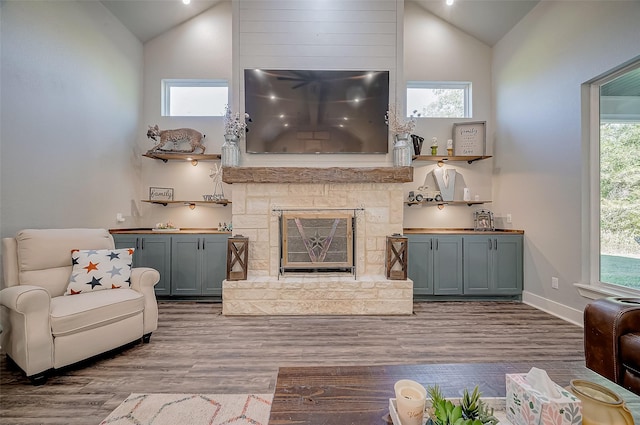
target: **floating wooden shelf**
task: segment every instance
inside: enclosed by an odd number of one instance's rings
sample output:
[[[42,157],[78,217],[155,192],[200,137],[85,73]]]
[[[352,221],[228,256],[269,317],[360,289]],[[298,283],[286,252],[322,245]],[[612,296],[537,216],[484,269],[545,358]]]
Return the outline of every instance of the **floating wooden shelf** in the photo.
[[[433,206],[437,206],[441,209],[446,205],[465,205],[469,206],[483,204],[493,202],[488,200],[480,201],[481,200],[475,201],[467,201],[456,200],[452,201],[422,201],[418,202],[416,201],[410,202],[408,201],[404,203],[409,206],[418,205]]]
[[[192,163],[193,165],[197,165],[198,161],[213,161],[222,159],[220,154],[197,154],[189,153],[167,152],[157,152],[149,153],[149,152],[142,155],[145,157],[162,160],[165,163],[170,160],[179,160],[188,161]]]
[[[187,201],[189,200],[181,201],[177,201],[155,200],[142,200],[142,202],[157,204],[165,206],[169,204],[173,204],[194,205],[202,205],[219,204],[225,206],[232,203],[230,200],[224,199],[223,200],[211,201]]]
[[[430,155],[419,155],[417,156],[413,156],[413,161],[434,161],[440,163],[448,161],[466,162],[470,164],[476,161],[490,158],[493,156],[452,156]]]

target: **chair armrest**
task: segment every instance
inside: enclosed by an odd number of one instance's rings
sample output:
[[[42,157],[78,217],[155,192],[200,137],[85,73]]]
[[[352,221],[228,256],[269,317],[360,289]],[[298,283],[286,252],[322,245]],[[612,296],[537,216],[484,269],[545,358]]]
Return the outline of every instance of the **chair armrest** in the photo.
[[[19,285],[6,288],[0,291],[0,304],[2,308],[2,320],[4,328],[2,336],[2,347],[18,366],[24,370],[28,377],[45,371],[53,367],[53,338],[51,333],[50,316],[50,295],[44,288],[31,285]]]
[[[0,291],[0,304],[19,313],[27,314],[32,312],[43,311],[49,316],[50,295],[44,288],[33,285],[18,285],[5,288]]]
[[[620,337],[627,333],[640,331],[640,299],[610,297],[596,300],[587,305],[584,311],[584,342],[586,366],[616,383],[620,383],[622,376],[622,363],[619,356]]]
[[[144,314],[144,334],[149,334],[157,329],[158,315],[158,309],[154,287],[160,281],[160,275],[158,271],[152,268],[141,267],[131,269],[131,288],[136,291],[141,293],[144,297],[145,301]]]

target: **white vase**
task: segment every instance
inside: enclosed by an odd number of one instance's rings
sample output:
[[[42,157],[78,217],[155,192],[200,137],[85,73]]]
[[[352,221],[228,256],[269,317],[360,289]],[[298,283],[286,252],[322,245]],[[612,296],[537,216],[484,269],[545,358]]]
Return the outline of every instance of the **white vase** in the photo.
[[[407,166],[411,166],[412,157],[411,150],[411,143],[409,139],[410,137],[409,133],[400,133],[395,135],[395,141],[393,149],[393,165],[398,167]]]
[[[238,144],[238,136],[231,134],[224,134],[225,140],[221,148],[221,167],[235,167],[239,166],[240,154],[240,150]]]

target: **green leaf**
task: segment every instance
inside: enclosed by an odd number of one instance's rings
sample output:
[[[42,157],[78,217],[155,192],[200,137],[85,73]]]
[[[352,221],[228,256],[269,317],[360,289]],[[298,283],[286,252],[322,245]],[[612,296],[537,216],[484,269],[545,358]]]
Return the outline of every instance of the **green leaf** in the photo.
[[[455,406],[452,410],[450,415],[449,418],[449,422],[452,423],[453,423],[459,419],[462,418],[462,410],[461,406]]]

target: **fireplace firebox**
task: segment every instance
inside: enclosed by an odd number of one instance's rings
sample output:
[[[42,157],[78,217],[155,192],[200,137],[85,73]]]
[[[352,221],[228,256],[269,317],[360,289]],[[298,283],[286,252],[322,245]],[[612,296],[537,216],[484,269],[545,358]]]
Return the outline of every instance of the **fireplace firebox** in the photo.
[[[317,273],[338,272],[355,274],[355,263],[354,259],[356,227],[355,210],[349,212],[330,210],[332,211],[319,210],[321,211],[284,211],[280,217],[280,275],[287,272],[308,273]]]

